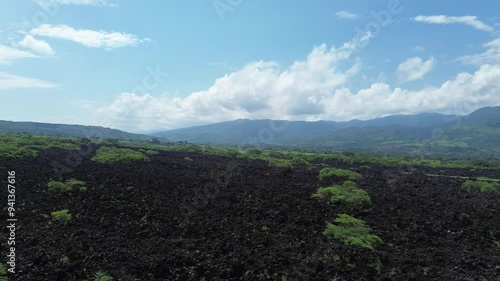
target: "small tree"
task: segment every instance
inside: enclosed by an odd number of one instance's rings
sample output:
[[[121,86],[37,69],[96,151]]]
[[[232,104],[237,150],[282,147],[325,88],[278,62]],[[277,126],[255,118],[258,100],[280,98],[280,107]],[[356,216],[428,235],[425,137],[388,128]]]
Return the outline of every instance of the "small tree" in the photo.
[[[382,239],[376,235],[371,234],[371,230],[365,226],[365,222],[361,220],[346,214],[340,214],[334,221],[333,223],[328,223],[326,228],[324,232],[324,235],[341,241],[346,244],[350,244],[358,246],[369,249],[373,251],[375,247],[383,243]]]
[[[72,215],[70,214],[68,209],[63,209],[65,210],[56,211],[51,213],[51,216],[53,220],[57,221],[62,222],[65,224],[71,220],[72,219]]]

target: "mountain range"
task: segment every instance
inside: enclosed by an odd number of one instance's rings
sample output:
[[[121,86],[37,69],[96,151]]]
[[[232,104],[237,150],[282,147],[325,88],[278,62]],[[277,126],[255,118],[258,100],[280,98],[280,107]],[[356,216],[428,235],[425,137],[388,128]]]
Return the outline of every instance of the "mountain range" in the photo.
[[[163,137],[173,141],[185,141],[197,143],[207,143],[229,145],[260,144],[327,150],[397,149],[406,150],[413,149],[427,145],[434,145],[445,150],[461,149],[466,150],[485,150],[489,149],[499,153],[500,135],[500,107],[485,107],[467,115],[448,115],[436,113],[425,113],[413,115],[395,115],[363,121],[358,119],[345,122],[325,121],[308,122],[304,121],[254,120],[244,119],[166,131],[154,134],[158,137]]]
[[[28,122],[0,121],[0,133],[29,133],[39,135],[65,136],[140,141],[151,141],[156,138],[165,141],[184,141],[195,143],[226,145],[257,145],[318,150],[356,150],[407,151],[427,149],[449,152],[467,151],[486,153],[492,155],[500,154],[500,107],[485,107],[466,115],[448,115],[436,113],[425,113],[413,115],[394,115],[368,120],[353,120],[345,122],[325,121],[308,122],[304,121],[260,120],[243,119],[165,131],[148,135],[134,134],[114,129],[93,126],[71,125]]]
[[[4,121],[0,120],[0,133],[27,133],[35,135],[57,136],[68,137],[93,138],[122,140],[141,141],[150,141],[153,137],[146,135],[136,134],[125,132],[120,130],[96,126],[71,125],[33,122],[26,122]]]

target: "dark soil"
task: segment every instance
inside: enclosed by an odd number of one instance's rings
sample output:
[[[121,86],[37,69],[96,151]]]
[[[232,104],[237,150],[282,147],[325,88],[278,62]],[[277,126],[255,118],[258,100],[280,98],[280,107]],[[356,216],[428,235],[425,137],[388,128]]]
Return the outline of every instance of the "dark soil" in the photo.
[[[0,161],[2,168],[2,185],[6,187],[7,169],[16,171],[18,183],[16,192],[18,225],[16,241],[16,274],[9,274],[9,280],[49,281],[93,280],[96,272],[102,269],[117,280],[423,280],[500,280],[500,248],[493,245],[495,240],[500,242],[500,195],[464,191],[459,188],[463,179],[449,177],[431,177],[424,174],[440,172],[429,169],[406,172],[393,168],[352,166],[364,175],[358,184],[372,196],[372,209],[353,212],[318,201],[310,197],[322,184],[317,177],[320,168],[298,169],[269,167],[266,162],[184,153],[162,152],[149,162],[109,165],[90,162],[90,154],[81,161],[71,161],[67,151],[55,149],[41,153],[36,159]],[[345,245],[322,234],[327,223],[344,211],[363,220],[385,242],[376,251]],[[47,191],[47,181],[59,178],[53,167],[54,160],[72,167],[63,173],[63,179],[76,178],[87,182],[88,191],[59,194]],[[67,224],[51,222],[50,212],[68,208],[73,217]],[[8,213],[3,209],[0,217],[5,223]],[[2,256],[7,254],[7,244],[2,242]],[[2,199],[7,197],[6,188],[2,188]],[[450,175],[465,171],[446,171]],[[7,229],[3,228],[4,235],[8,235]]]

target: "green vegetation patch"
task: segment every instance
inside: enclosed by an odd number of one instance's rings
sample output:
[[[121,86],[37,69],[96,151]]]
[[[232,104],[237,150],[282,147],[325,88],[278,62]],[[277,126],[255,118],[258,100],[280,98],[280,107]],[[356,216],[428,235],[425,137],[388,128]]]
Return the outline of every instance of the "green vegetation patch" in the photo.
[[[0,264],[0,276],[4,276],[7,275],[7,268],[5,264],[1,263]]]
[[[65,223],[65,224],[71,220],[72,219],[72,215],[70,214],[68,209],[63,209],[65,210],[56,211],[51,213],[51,216],[53,220]]]
[[[354,209],[366,207],[371,205],[371,198],[365,190],[357,188],[355,183],[351,181],[345,181],[342,186],[339,185],[335,185],[331,187],[320,187],[314,195],[313,193],[313,197],[328,200],[329,203],[337,205],[342,204],[350,207]]]
[[[86,189],[85,185],[87,184],[83,181],[75,179],[71,179],[65,182],[50,181],[48,184],[48,190],[52,192],[61,193],[69,192],[73,190],[73,187],[78,186],[80,186],[80,190],[81,189],[87,190]]]
[[[91,159],[93,161],[106,164],[120,163],[122,162],[143,161],[147,161],[150,159],[146,155],[138,151],[126,148],[120,148],[103,146],[98,149],[95,156]]]
[[[365,226],[365,222],[361,220],[346,214],[340,214],[334,221],[333,223],[328,223],[326,228],[323,233],[324,235],[341,241],[346,244],[354,245],[372,250],[379,245],[383,243],[382,239],[376,235],[371,234],[371,229]]]
[[[319,177],[322,181],[337,180],[351,181],[355,181],[361,178],[360,174],[350,170],[341,169],[333,168],[323,168],[320,172]]]
[[[95,275],[95,281],[112,281],[113,279],[113,277],[102,271],[98,271]]]
[[[468,190],[468,191],[476,189],[482,191],[480,192],[484,192],[495,193],[500,194],[500,183],[497,182],[479,181],[466,180],[462,185],[462,188]]]
[[[79,150],[79,141],[75,138],[61,138],[42,136],[35,136],[27,134],[0,134],[0,158],[33,158],[37,156],[38,152],[45,149],[56,148]]]

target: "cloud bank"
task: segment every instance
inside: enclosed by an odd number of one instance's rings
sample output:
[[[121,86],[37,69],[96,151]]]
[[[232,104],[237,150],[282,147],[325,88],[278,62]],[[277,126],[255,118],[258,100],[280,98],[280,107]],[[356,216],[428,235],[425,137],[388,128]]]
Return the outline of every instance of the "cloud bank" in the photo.
[[[99,107],[95,112],[99,118],[105,118],[115,127],[136,132],[163,130],[230,120],[241,118],[260,119],[265,118],[295,120],[334,120],[367,119],[392,114],[411,114],[432,111],[454,114],[466,114],[481,107],[500,105],[500,66],[491,64],[482,65],[473,73],[463,72],[435,87],[427,87],[417,90],[411,90],[392,86],[384,82],[378,82],[358,91],[353,91],[347,86],[359,72],[362,62],[355,56],[360,42],[353,40],[338,48],[324,45],[315,47],[304,60],[297,61],[285,68],[273,61],[259,61],[253,62],[216,80],[209,89],[192,93],[184,97],[174,96],[153,96],[149,94],[123,93],[108,105]],[[401,64],[397,71],[407,81],[419,79],[431,70],[435,63],[433,57],[425,61],[418,57],[409,59]]]

